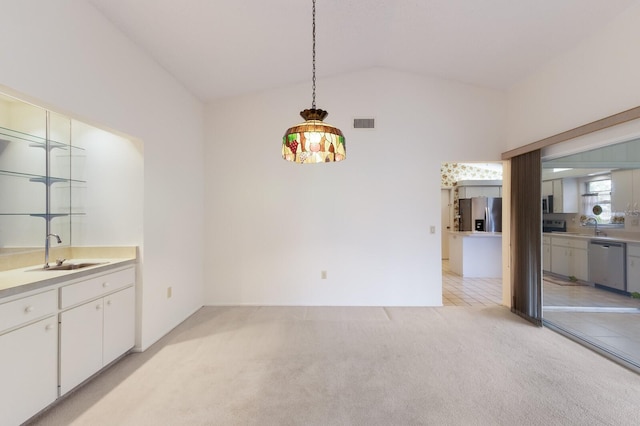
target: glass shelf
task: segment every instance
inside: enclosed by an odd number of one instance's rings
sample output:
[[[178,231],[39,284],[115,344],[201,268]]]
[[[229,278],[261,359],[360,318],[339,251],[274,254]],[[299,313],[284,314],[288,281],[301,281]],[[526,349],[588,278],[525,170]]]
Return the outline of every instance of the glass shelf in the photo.
[[[4,140],[10,142],[13,140],[28,142],[30,147],[45,148],[46,146],[46,138],[39,136],[6,128],[0,126],[0,141]],[[53,140],[49,140],[50,149],[54,149],[56,148],[65,150],[70,149],[84,151],[86,150],[84,148]]]
[[[44,213],[0,213],[0,216],[29,216],[36,217],[47,218],[47,216],[51,219],[58,217],[79,216],[87,215],[84,213],[52,213],[48,214]]]
[[[55,177],[51,176],[47,178],[46,176],[26,173],[16,172],[4,170],[0,170],[0,175],[4,175],[21,178],[29,179],[30,182],[48,183],[49,185],[62,182],[63,183],[86,183],[86,181],[82,180],[63,178]]]

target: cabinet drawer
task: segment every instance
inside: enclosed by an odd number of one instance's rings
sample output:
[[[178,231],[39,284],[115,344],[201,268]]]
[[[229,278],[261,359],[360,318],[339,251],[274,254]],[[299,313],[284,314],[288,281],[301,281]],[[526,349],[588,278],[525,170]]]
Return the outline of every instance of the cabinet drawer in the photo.
[[[569,239],[567,238],[557,237],[553,236],[555,237],[551,237],[551,244],[554,246],[564,247],[568,247],[569,245]]]
[[[543,244],[551,244],[551,237],[549,236],[543,236],[542,239]]]
[[[15,300],[0,305],[0,333],[4,331],[29,322],[38,319],[56,312],[57,308],[57,299],[55,290],[50,290],[45,292]]]
[[[575,239],[572,239],[568,240],[569,247],[587,250],[588,248],[588,242],[587,240]]]
[[[135,284],[135,267],[98,276],[79,282],[61,288],[61,299],[60,304],[62,309],[90,300],[124,287]]]
[[[630,256],[640,257],[640,245],[628,244],[627,245],[627,255]]]

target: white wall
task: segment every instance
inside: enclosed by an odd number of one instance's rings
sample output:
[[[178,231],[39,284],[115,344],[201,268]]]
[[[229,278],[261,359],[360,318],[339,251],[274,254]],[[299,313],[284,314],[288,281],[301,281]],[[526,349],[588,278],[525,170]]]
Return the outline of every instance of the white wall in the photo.
[[[94,246],[98,242],[105,246],[136,246],[143,240],[144,160],[142,143],[130,140],[74,120],[72,125],[74,146],[81,146],[85,151],[78,150],[72,160],[72,177],[85,182],[72,184],[71,204],[73,212],[81,212],[86,214],[72,217],[72,242],[74,246]]]
[[[32,98],[41,104],[95,125],[117,130],[141,140],[144,145],[144,239],[142,243],[142,281],[139,287],[141,321],[137,345],[144,349],[202,305],[203,261],[202,253],[204,243],[202,232],[204,219],[203,200],[203,106],[168,74],[139,50],[94,9],[82,0],[1,0],[0,5],[0,51],[4,52],[0,71],[0,84]],[[166,288],[173,285],[173,298],[166,299]]]
[[[611,22],[607,28],[555,60],[509,91],[508,96],[509,115],[507,137],[509,149],[524,145],[640,105],[640,56],[637,51],[640,38],[640,5]]]
[[[301,121],[298,112],[311,106],[311,82],[217,102],[207,108],[206,180],[207,244],[206,260],[206,303],[211,305],[244,304],[292,305],[441,305],[440,205],[441,163],[447,161],[498,161],[504,148],[505,100],[502,93],[443,80],[378,69],[318,80],[317,107],[330,111],[326,121],[344,131],[347,143],[347,160],[336,164],[298,165],[281,160],[281,138],[288,127]],[[350,121],[355,117],[375,117],[376,130],[352,130]],[[322,269],[328,272],[327,280],[321,280]],[[436,226],[436,234],[429,234],[430,225]]]

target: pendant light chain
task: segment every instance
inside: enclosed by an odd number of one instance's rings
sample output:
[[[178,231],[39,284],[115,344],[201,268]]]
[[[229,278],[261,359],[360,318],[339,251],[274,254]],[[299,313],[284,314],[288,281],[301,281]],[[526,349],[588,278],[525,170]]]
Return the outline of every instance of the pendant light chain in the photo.
[[[312,100],[312,109],[316,109],[316,22],[315,18],[316,14],[316,0],[313,0],[312,17],[312,38],[313,42],[312,47],[312,93],[313,91]]]
[[[336,162],[346,159],[346,150],[344,134],[339,129],[324,122],[329,112],[321,109],[316,109],[316,0],[312,0],[312,108],[301,111],[300,115],[305,121],[290,128],[285,132],[282,141],[282,159],[301,164]]]

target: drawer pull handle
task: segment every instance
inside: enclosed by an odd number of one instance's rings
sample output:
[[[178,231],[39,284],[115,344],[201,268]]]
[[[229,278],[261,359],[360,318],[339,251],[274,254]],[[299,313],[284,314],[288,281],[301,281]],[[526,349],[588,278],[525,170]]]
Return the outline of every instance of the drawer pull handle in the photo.
[[[96,306],[96,310],[99,310],[103,307],[99,304],[97,305]]]
[[[105,282],[102,284],[104,288],[108,287],[109,285],[109,283],[107,282]]]
[[[27,306],[24,311],[26,312],[24,313],[30,313],[34,311],[36,309],[32,306]]]
[[[53,329],[54,326],[51,324],[47,324],[45,327],[45,331],[49,331]]]
[[[112,303],[112,301],[111,300],[107,300],[107,304],[109,307]]]

